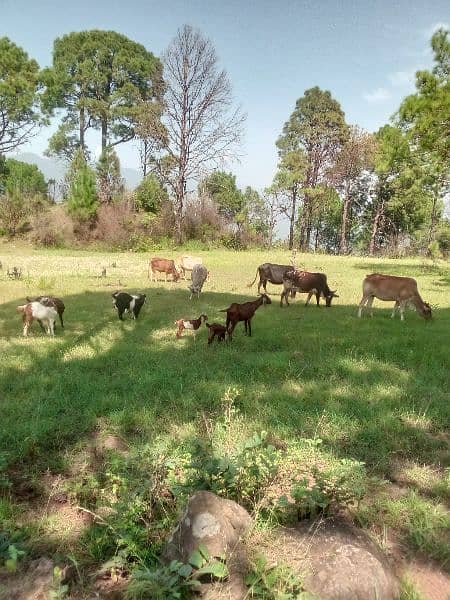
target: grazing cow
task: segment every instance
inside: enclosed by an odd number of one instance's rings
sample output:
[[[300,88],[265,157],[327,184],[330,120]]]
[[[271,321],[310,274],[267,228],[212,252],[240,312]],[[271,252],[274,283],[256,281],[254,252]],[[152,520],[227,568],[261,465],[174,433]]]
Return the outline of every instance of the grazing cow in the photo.
[[[185,280],[186,278],[186,271],[192,271],[195,265],[199,264],[203,264],[202,258],[189,255],[184,255],[179,257],[177,262],[177,266],[182,275]]]
[[[157,277],[156,273],[160,272],[165,274],[165,280],[167,283],[167,274],[172,275],[173,281],[177,282],[180,277],[173,260],[155,257],[150,260],[149,267],[149,276],[152,282],[154,276],[157,282]]]
[[[227,308],[220,311],[221,312],[227,312],[226,326],[230,342],[232,339],[232,334],[238,322],[244,321],[245,331],[251,337],[251,321],[257,309],[261,306],[267,304],[271,304],[270,298],[265,294],[261,294],[259,298],[252,302],[247,302],[242,304],[234,303]]]
[[[60,322],[62,328],[64,328],[63,318],[63,314],[65,310],[65,306],[63,301],[57,297],[47,296],[41,296],[31,299],[28,297],[26,298],[28,303],[36,301],[46,306],[53,306],[56,310],[58,314]],[[38,320],[41,327],[43,329],[42,321]]]
[[[373,316],[372,305],[374,298],[386,301],[395,301],[394,307],[391,317],[394,318],[396,309],[399,309],[402,322],[404,319],[404,309],[407,304],[412,304],[420,315],[426,319],[430,319],[432,315],[431,307],[428,303],[424,302],[418,292],[416,280],[412,278],[378,274],[372,274],[365,277],[363,284],[363,296],[359,305],[358,317],[361,317],[363,308],[365,305],[371,310],[371,316]]]
[[[44,322],[45,327],[48,335],[54,335],[54,325],[57,314],[57,310],[52,306],[46,306],[37,301],[33,301],[17,307],[18,312],[22,313],[23,327],[23,335],[25,338],[28,334],[29,329],[34,319]]]
[[[197,264],[193,267],[191,275],[192,283],[189,287],[190,292],[191,290],[190,300],[194,294],[197,294],[197,298],[199,298],[199,295],[208,276],[208,272],[205,266],[201,264]]]
[[[197,319],[182,319],[175,321],[175,325],[179,328],[176,334],[177,339],[181,338],[184,330],[192,331],[194,335],[194,340],[196,335],[197,330],[201,327],[202,323],[207,321],[207,315],[203,314]]]
[[[142,307],[146,301],[146,294],[131,295],[125,292],[120,292],[118,291],[112,294],[113,302],[113,307],[117,308],[118,312],[119,319],[123,321],[123,313],[129,312],[133,319],[137,319],[139,314]]]
[[[218,342],[225,341],[225,337],[227,332],[227,328],[221,324],[215,323],[210,324],[206,322],[205,323],[209,330],[208,345],[212,343],[216,335]]]
[[[246,287],[252,287],[256,280],[259,273],[258,293],[259,295],[261,286],[263,287],[265,293],[267,293],[266,286],[268,282],[277,285],[283,284],[283,278],[285,274],[293,269],[293,265],[281,265],[268,263],[264,263],[257,268],[255,279]]]
[[[283,278],[283,291],[280,300],[280,306],[283,307],[283,298],[289,307],[288,296],[289,292],[303,292],[308,294],[305,306],[308,304],[313,294],[315,294],[318,308],[321,295],[326,301],[326,306],[330,308],[333,297],[338,297],[335,290],[330,290],[327,283],[327,278],[325,274],[321,273],[312,273],[291,268],[291,270],[287,272]]]

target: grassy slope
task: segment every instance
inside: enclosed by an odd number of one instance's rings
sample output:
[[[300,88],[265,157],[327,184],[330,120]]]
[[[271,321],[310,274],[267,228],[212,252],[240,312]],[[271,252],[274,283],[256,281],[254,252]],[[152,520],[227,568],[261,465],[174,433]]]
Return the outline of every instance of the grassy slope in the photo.
[[[406,518],[417,519],[408,530],[410,537],[419,529],[449,526],[441,505],[448,495],[449,389],[450,271],[447,263],[434,264],[414,259],[396,260],[304,255],[297,257],[302,267],[327,273],[330,286],[341,295],[331,309],[303,306],[304,295],[287,309],[278,306],[280,288],[271,286],[273,305],[259,310],[253,320],[253,338],[244,337],[242,324],[237,327],[232,345],[206,346],[206,328],[196,338],[175,339],[174,319],[208,314],[210,321],[223,321],[222,308],[255,295],[256,285],[250,290],[245,285],[254,278],[256,266],[267,260],[288,263],[287,252],[221,252],[201,253],[213,277],[199,301],[189,301],[185,283],[149,283],[146,277],[147,255],[30,251],[0,246],[4,270],[0,277],[0,399],[2,410],[0,425],[0,449],[13,469],[26,469],[37,478],[48,468],[55,471],[66,468],[69,454],[83,444],[99,423],[127,439],[132,446],[144,443],[176,446],[197,435],[202,415],[216,415],[227,388],[237,388],[244,430],[249,433],[265,429],[292,443],[301,438],[322,438],[324,450],[338,457],[349,457],[366,463],[369,473],[389,479],[400,470],[407,497],[384,505],[382,497],[360,514],[366,525],[385,522],[399,529]],[[436,307],[434,321],[427,323],[409,310],[404,323],[390,319],[391,305],[375,301],[375,317],[358,320],[356,314],[364,275],[375,271],[416,277],[422,297]],[[21,339],[20,318],[14,309],[26,296],[46,292],[66,299],[65,331],[48,340],[35,325],[30,339]],[[128,290],[145,291],[149,298],[138,321],[120,323],[112,310],[110,294],[119,278]],[[25,279],[15,282],[6,277],[5,266],[21,265]],[[434,538],[412,545],[431,555]],[[97,278],[103,266],[107,266],[107,280]],[[434,510],[438,524],[429,521]],[[445,561],[447,555],[438,552],[437,557]]]

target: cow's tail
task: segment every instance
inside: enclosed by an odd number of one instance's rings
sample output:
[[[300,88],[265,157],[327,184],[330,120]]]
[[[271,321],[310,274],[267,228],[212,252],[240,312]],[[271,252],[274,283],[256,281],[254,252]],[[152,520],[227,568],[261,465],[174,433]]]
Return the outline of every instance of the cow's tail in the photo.
[[[251,283],[247,284],[248,289],[249,288],[252,287],[255,282],[258,276],[259,268],[259,266],[256,271],[256,274],[254,279]]]

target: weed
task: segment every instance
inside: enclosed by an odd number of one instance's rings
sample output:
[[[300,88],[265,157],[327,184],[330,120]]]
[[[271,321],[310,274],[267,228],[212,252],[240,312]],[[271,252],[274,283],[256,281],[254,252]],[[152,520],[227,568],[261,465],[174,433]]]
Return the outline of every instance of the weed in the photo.
[[[261,600],[313,600],[311,595],[304,591],[303,583],[301,579],[293,572],[291,568],[285,565],[269,564],[265,557],[261,556],[256,558],[250,571],[246,577],[245,582],[248,587],[248,592],[246,597]]]

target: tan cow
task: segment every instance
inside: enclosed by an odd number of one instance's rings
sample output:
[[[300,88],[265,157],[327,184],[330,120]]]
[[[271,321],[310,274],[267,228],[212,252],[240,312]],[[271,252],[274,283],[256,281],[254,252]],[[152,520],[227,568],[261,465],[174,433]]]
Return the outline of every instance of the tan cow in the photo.
[[[179,275],[173,260],[162,258],[154,257],[150,260],[149,267],[149,277],[153,282],[153,276],[157,282],[157,273],[164,273],[165,277],[165,281],[167,282],[167,275],[171,274],[175,282],[179,280]]]
[[[180,272],[184,279],[186,280],[186,271],[192,271],[194,266],[197,264],[203,265],[202,258],[189,255],[183,255],[178,258],[177,265]]]
[[[358,317],[361,317],[363,308],[365,305],[371,310],[371,316],[373,316],[372,305],[374,297],[384,301],[395,301],[394,307],[391,317],[394,318],[396,309],[399,309],[402,322],[404,319],[404,309],[408,303],[413,305],[418,313],[426,319],[431,319],[432,313],[430,305],[423,301],[418,292],[416,280],[412,278],[378,274],[373,274],[366,276],[363,282],[363,296],[359,305]]]

